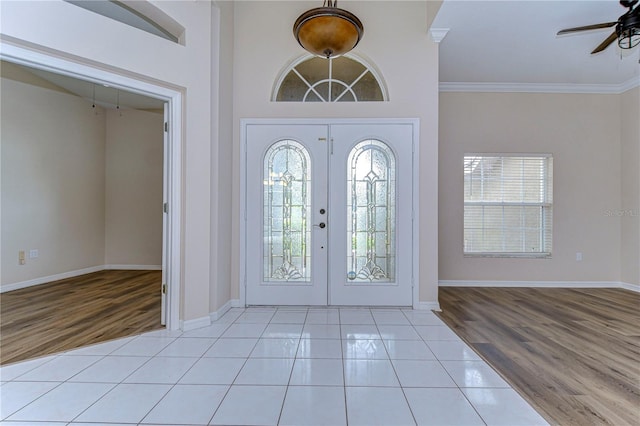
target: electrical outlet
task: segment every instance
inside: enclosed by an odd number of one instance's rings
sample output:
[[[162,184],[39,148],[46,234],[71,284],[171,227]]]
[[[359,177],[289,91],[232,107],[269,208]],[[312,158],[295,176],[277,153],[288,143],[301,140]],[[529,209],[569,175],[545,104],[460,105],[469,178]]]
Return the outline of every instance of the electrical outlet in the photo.
[[[35,259],[39,257],[39,250],[37,249],[31,249],[29,252],[29,258],[31,259]]]
[[[20,265],[25,265],[26,261],[25,251],[24,250],[20,250],[18,253],[19,266]]]

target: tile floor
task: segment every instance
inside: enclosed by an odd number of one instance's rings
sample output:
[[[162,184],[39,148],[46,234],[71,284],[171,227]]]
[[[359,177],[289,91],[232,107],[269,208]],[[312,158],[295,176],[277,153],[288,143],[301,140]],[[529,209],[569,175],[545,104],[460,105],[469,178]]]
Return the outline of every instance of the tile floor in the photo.
[[[52,356],[5,366],[0,369],[0,418],[3,425],[267,425],[495,425],[524,426],[548,424],[521,397],[431,312],[398,309],[332,308],[251,308],[231,310],[211,326],[186,332],[155,332],[96,345]]]

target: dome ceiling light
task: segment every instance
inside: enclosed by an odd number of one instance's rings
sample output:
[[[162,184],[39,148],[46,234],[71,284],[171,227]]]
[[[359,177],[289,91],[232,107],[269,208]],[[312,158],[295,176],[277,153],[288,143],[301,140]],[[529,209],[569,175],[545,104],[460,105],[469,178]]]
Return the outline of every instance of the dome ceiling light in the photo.
[[[303,48],[313,54],[326,58],[334,58],[348,52],[354,48],[362,38],[364,30],[362,23],[353,13],[336,7],[338,0],[325,0],[322,7],[311,9],[299,16],[294,25],[293,32],[296,39]]]

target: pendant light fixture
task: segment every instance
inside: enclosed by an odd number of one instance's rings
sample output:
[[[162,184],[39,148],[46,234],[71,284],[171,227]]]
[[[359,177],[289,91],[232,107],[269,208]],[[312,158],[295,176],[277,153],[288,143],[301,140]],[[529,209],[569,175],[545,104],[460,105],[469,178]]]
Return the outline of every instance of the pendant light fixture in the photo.
[[[333,58],[348,52],[354,48],[362,38],[364,29],[360,20],[352,13],[337,7],[337,0],[325,0],[322,7],[311,9],[302,14],[295,22],[293,32],[296,39],[303,48],[313,54],[327,58]]]

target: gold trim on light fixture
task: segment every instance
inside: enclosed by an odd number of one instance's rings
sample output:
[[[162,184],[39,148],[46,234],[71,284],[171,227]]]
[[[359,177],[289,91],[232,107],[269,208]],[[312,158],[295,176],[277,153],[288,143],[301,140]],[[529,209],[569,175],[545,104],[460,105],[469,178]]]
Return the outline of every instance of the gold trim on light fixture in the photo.
[[[336,7],[337,1],[333,0],[326,0],[322,7],[311,9],[299,16],[294,25],[293,32],[296,39],[303,48],[313,54],[327,58],[333,58],[348,52],[354,48],[362,38],[364,29],[360,20],[352,13]]]

